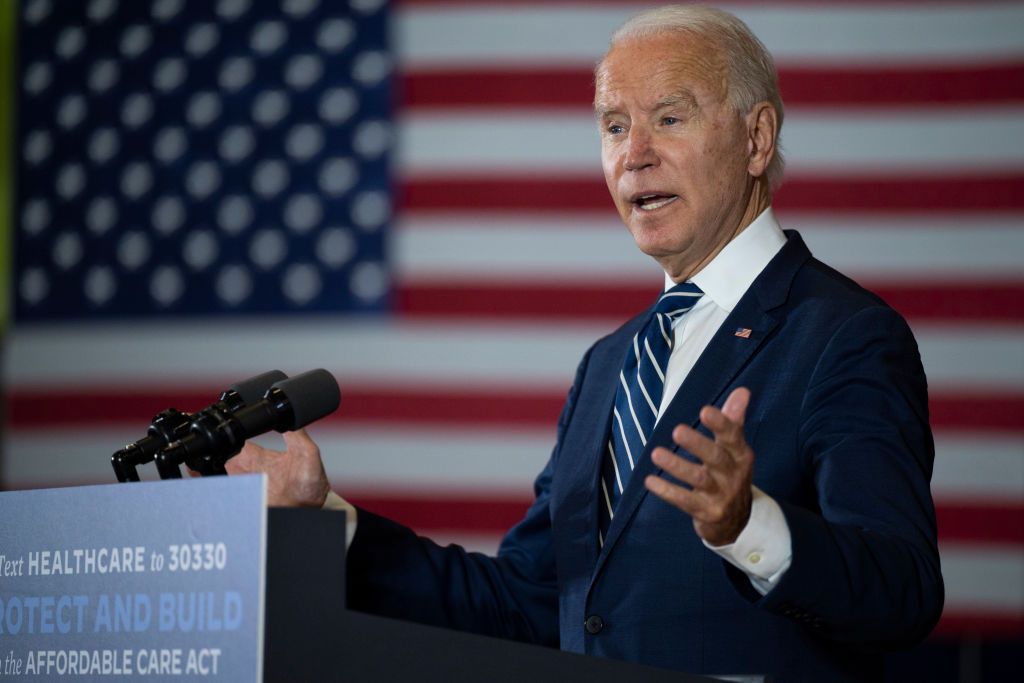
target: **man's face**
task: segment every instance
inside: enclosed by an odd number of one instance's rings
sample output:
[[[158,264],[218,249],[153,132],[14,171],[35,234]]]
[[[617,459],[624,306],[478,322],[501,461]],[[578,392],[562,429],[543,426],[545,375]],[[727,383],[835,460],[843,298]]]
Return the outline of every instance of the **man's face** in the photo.
[[[726,72],[719,53],[706,41],[675,33],[629,40],[612,47],[597,72],[595,106],[601,132],[603,170],[608,187],[620,214],[641,250],[654,258],[679,282],[701,269],[753,216],[745,217],[753,181],[748,172],[749,146],[746,120],[726,101]]]

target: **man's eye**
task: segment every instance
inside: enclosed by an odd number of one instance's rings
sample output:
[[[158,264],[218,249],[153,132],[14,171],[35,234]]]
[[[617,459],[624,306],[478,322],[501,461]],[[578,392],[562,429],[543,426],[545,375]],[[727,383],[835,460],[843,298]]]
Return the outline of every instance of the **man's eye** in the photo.
[[[665,125],[674,125],[679,123],[679,119],[675,117],[664,117],[661,122]]]
[[[624,127],[616,124],[612,124],[607,127],[607,132],[614,135],[618,135],[624,131]]]

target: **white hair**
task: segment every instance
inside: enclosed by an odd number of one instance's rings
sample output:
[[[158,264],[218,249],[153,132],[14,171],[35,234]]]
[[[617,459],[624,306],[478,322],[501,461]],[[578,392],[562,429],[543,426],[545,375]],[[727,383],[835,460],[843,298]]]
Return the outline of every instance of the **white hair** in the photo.
[[[780,145],[780,140],[784,109],[779,89],[777,72],[772,57],[764,45],[741,19],[720,9],[697,5],[669,5],[644,11],[628,20],[612,35],[611,46],[629,40],[673,32],[706,38],[720,49],[727,65],[728,101],[740,115],[748,114],[757,103],[767,101],[776,111],[778,123],[775,144],[775,152],[766,170],[766,177],[770,188],[774,190],[782,183],[784,161]]]

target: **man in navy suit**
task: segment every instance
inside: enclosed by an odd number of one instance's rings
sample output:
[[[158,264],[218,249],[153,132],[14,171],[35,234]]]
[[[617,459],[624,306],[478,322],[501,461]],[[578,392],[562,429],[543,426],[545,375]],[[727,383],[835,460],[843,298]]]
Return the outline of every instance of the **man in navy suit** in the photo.
[[[595,110],[601,132],[603,169],[614,203],[640,249],[663,266],[667,290],[682,282],[695,304],[670,322],[646,311],[594,345],[583,358],[560,419],[556,447],[535,485],[536,499],[523,521],[507,533],[496,558],[438,546],[389,521],[350,506],[356,530],[348,554],[348,596],[352,608],[693,672],[770,674],[781,680],[876,680],[881,672],[880,650],[916,643],[934,627],[944,601],[929,480],[933,457],[924,374],[914,340],[904,320],[875,296],[813,258],[797,234],[782,232],[771,210],[771,192],[781,179],[782,161],[778,146],[783,109],[772,59],[746,26],[726,12],[691,6],[651,9],[621,27],[596,72]],[[288,453],[281,455],[251,445],[228,465],[235,471],[268,471],[272,501],[282,504],[346,505],[329,492],[316,445],[301,433],[287,435]],[[662,386],[638,389],[630,373],[648,357],[655,363]],[[661,362],[643,340],[658,323],[671,354]],[[637,414],[650,409],[654,427],[645,434]]]

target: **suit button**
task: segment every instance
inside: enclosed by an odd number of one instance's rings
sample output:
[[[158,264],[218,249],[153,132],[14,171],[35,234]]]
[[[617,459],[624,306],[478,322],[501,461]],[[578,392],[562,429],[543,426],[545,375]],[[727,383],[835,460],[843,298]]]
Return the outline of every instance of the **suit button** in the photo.
[[[587,633],[594,635],[598,633],[603,629],[604,625],[603,619],[597,615],[591,615],[586,618],[584,625]]]

